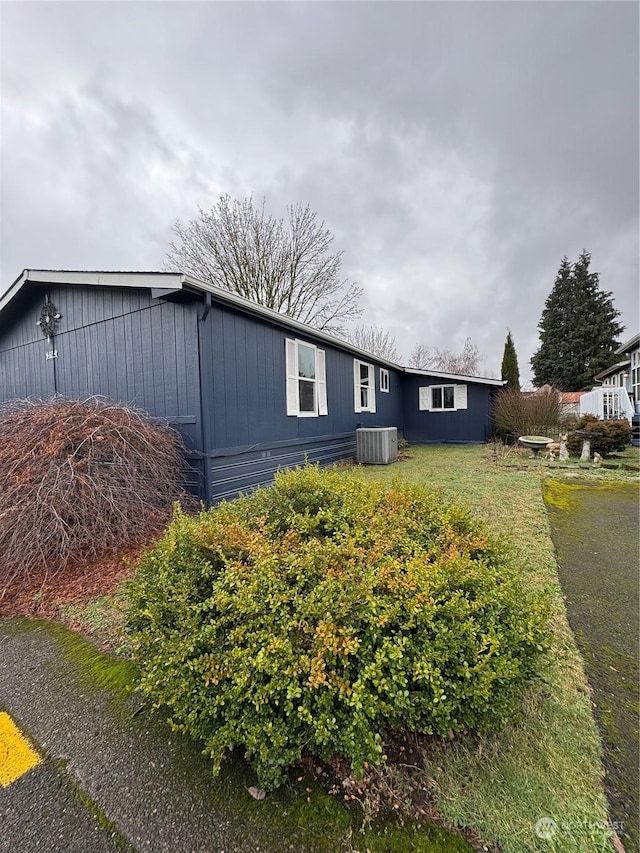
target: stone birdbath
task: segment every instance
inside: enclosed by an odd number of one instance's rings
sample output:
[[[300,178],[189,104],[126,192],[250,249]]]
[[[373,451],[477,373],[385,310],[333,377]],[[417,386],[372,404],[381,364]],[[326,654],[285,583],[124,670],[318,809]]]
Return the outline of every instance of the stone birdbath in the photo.
[[[519,443],[533,452],[533,457],[536,457],[540,451],[545,449],[548,444],[553,442],[553,439],[548,437],[531,435],[523,436],[518,438]]]
[[[576,434],[580,436],[583,440],[580,461],[583,462],[588,462],[591,458],[591,440],[598,437],[599,433],[594,431],[584,430],[577,430]]]

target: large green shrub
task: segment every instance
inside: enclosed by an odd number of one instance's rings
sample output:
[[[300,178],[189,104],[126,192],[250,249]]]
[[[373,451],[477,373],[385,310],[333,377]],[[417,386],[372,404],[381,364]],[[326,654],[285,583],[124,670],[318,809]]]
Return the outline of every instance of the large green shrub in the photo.
[[[382,760],[382,740],[386,731],[409,730],[444,735],[465,730],[491,731],[508,721],[546,643],[546,600],[525,590],[504,546],[492,540],[468,511],[421,487],[397,485],[390,491],[338,472],[308,467],[278,475],[273,486],[191,518],[178,511],[164,538],[142,558],[130,590],[128,621],[134,655],[141,667],[142,687],[158,706],[167,706],[173,726],[201,739],[217,770],[231,745],[241,746],[265,787],[276,786],[304,750],[325,758],[338,753],[349,758],[355,770]]]
[[[571,456],[580,456],[584,436],[579,434],[580,431],[587,431],[594,434],[591,438],[591,451],[599,453],[603,456],[616,452],[622,452],[630,445],[632,436],[632,428],[627,419],[599,420],[596,415],[585,414],[578,419],[573,430],[568,433],[567,447]]]

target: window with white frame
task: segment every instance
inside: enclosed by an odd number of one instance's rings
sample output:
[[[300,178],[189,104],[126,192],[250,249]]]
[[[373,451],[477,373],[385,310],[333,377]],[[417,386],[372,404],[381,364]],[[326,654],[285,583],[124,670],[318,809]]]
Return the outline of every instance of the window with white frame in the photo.
[[[303,341],[286,339],[286,388],[287,416],[314,417],[328,414],[326,384],[325,352],[313,345]]]
[[[419,410],[438,412],[455,411],[467,408],[467,386],[459,384],[450,384],[446,385],[435,385],[419,387]]]
[[[618,388],[611,387],[603,391],[603,420],[615,419],[619,419],[622,415],[619,392]]]
[[[637,350],[631,353],[631,390],[636,406],[640,401],[640,350]]]
[[[358,360],[354,360],[354,408],[355,412],[376,412],[375,385],[375,374],[373,365]]]
[[[388,393],[389,391],[389,371],[386,369],[380,368],[379,373],[379,383],[380,391]]]

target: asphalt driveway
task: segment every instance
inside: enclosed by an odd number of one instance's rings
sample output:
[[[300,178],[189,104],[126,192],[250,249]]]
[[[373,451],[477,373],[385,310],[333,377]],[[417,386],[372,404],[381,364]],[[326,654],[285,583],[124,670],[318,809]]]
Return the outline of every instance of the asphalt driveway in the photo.
[[[179,853],[206,851],[221,853],[274,852],[315,850],[314,842],[295,833],[264,833],[257,811],[228,808],[229,792],[224,790],[225,781],[214,781],[204,759],[192,747],[168,732],[166,726],[140,707],[139,698],[114,701],[113,691],[99,689],[79,677],[82,668],[69,657],[56,634],[44,625],[24,620],[1,620],[0,625],[0,705],[42,758],[39,764],[0,790],[0,850],[4,853],[97,853],[128,850]],[[240,793],[251,799],[244,787],[236,786]]]

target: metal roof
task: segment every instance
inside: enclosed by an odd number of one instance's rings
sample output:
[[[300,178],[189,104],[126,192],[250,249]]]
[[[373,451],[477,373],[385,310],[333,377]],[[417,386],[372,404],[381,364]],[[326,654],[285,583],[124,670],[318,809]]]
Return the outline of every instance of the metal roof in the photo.
[[[409,367],[402,368],[405,373],[413,375],[423,375],[446,379],[459,379],[461,378],[481,384],[490,384],[500,387],[506,384],[506,380],[502,380],[494,378],[474,376],[472,375],[458,374],[433,370],[425,370]]]
[[[130,287],[169,290],[191,289],[210,294],[220,301],[265,318],[308,336],[312,336],[349,352],[367,361],[374,361],[387,367],[410,374],[439,377],[445,379],[463,379],[481,384],[500,386],[506,384],[501,380],[435,371],[407,368],[361,349],[341,339],[226,290],[195,277],[181,272],[144,271],[66,270],[24,269],[0,299],[0,314],[27,282],[67,285]]]

